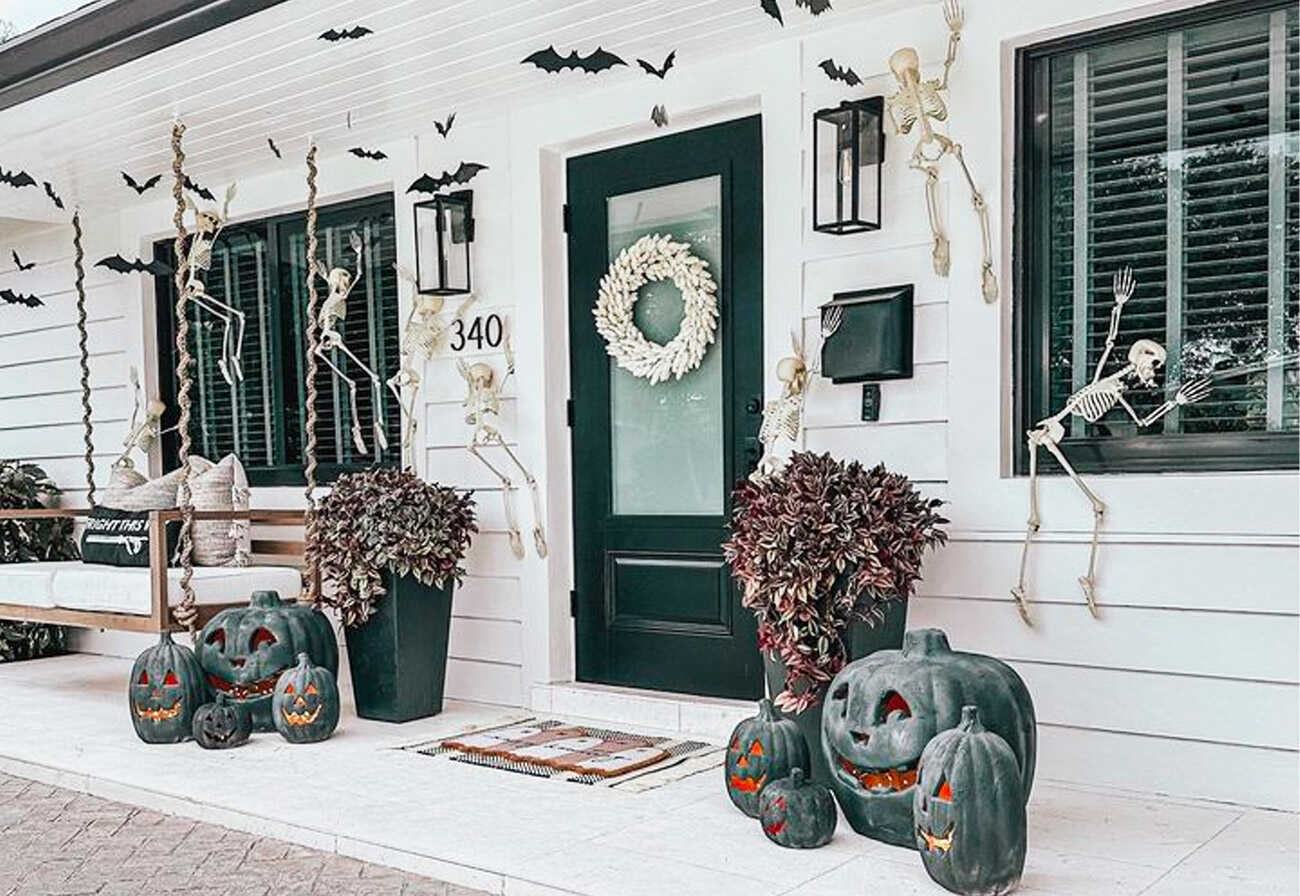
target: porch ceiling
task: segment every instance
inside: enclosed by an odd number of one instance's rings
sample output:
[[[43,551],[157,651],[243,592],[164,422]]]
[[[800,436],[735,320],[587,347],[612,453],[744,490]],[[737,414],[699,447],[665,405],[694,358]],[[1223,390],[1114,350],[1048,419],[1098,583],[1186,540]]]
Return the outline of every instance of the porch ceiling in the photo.
[[[528,53],[552,44],[563,53],[575,48],[585,55],[599,45],[620,55],[630,64],[599,75],[599,84],[648,76],[634,63],[637,56],[658,63],[675,48],[678,64],[779,39],[797,30],[831,28],[842,15],[872,6],[899,5],[878,0],[835,0],[834,10],[815,19],[791,0],[784,1],[785,29],[763,13],[754,0],[349,0],[291,0],[0,112],[0,131],[5,137],[0,164],[52,182],[65,198],[90,206],[116,206],[127,200],[119,171],[141,180],[170,167],[167,133],[174,113],[186,120],[187,168],[200,183],[221,184],[276,163],[266,143],[269,136],[288,157],[300,157],[310,134],[327,154],[431,130],[434,121],[456,111],[459,125],[486,111],[590,87],[598,78],[571,71],[552,76],[519,63]],[[364,25],[375,32],[361,39],[329,42],[317,38],[323,31]],[[32,217],[44,199],[34,190],[20,190],[17,202],[32,205]]]

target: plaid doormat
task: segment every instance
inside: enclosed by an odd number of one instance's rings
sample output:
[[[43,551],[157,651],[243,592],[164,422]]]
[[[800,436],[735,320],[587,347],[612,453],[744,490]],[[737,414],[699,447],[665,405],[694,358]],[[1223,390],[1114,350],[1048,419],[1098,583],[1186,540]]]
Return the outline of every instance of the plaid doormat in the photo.
[[[403,748],[436,759],[533,776],[636,792],[654,789],[723,764],[723,747],[700,741],[638,734],[549,719],[529,718],[490,728],[474,730]]]

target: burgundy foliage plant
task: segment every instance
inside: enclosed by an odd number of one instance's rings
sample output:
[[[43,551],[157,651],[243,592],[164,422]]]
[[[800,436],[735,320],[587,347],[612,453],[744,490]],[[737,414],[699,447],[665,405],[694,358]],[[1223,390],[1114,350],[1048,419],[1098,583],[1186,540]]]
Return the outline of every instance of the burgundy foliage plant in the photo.
[[[912,596],[926,549],[944,544],[948,538],[941,526],[949,522],[936,512],[942,501],[923,497],[905,476],[889,472],[882,464],[868,469],[857,462],[845,463],[825,454],[796,452],[782,471],[758,481],[742,480],[735,489],[731,538],[722,546],[735,578],[742,584],[743,602],[757,615],[759,649],[775,653],[786,666],[786,688],[774,701],[794,713],[817,704],[830,680],[847,662],[843,636],[854,619],[875,625],[884,619],[884,604]]]

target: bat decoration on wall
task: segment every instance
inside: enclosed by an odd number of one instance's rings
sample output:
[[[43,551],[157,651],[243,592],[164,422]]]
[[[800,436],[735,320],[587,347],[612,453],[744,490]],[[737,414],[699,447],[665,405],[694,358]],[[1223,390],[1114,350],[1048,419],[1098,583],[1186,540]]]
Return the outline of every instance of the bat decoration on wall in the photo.
[[[521,64],[531,63],[544,71],[555,73],[567,69],[578,69],[586,73],[598,73],[626,63],[622,58],[599,47],[588,56],[580,56],[577,50],[572,51],[566,56],[560,56],[553,45],[543,50],[537,51],[522,59]]]
[[[20,272],[29,270],[35,267],[36,263],[34,262],[23,263],[20,258],[16,250],[11,250],[11,255],[14,263],[18,271]]]
[[[340,30],[331,28],[318,36],[318,39],[322,39],[330,42],[336,42],[344,40],[352,40],[359,39],[365,36],[373,33],[373,31],[367,27],[358,25],[351,28]]]
[[[435,121],[434,126],[438,133],[446,140],[456,117],[456,113],[452,112],[444,122]]]
[[[201,186],[192,180],[188,175],[184,175],[183,188],[190,191],[206,201],[215,201],[215,196],[207,189]]]
[[[46,194],[58,209],[65,209],[64,203],[60,196],[55,192],[50,182],[44,180],[42,183]]]
[[[832,58],[827,58],[820,62],[819,66],[830,80],[841,81],[850,86],[860,85],[862,82],[858,75],[849,67],[841,68],[837,67]]]
[[[268,137],[267,142],[269,147],[276,157],[278,159],[282,159],[282,155],[280,149],[277,147],[272,138]]]
[[[382,150],[367,150],[361,147],[351,147],[348,152],[359,158],[374,160],[381,160],[389,158]]]
[[[662,80],[666,77],[667,72],[674,66],[676,52],[674,49],[664,60],[662,66],[658,67],[647,61],[639,58],[636,60],[638,64],[647,74],[655,76]]]
[[[25,171],[12,172],[0,167],[0,184],[6,184],[15,188],[20,188],[30,186],[36,186],[36,181]]]
[[[762,11],[776,20],[779,24],[784,25],[782,14],[777,0],[760,0],[760,4]]]
[[[127,186],[131,188],[139,195],[141,195],[158,184],[161,178],[161,174],[156,174],[141,184],[125,172],[121,172],[122,177]]]
[[[118,273],[147,273],[162,276],[172,274],[172,269],[162,261],[156,260],[145,262],[139,259],[128,260],[119,254],[98,260],[95,266],[101,266]]]
[[[461,162],[455,172],[443,172],[439,177],[433,177],[426,173],[412,183],[406,192],[414,192],[435,193],[442,189],[455,184],[465,184],[483,170],[486,170],[488,166],[479,163],[469,162]]]
[[[813,16],[817,16],[831,9],[831,4],[830,0],[796,0],[796,7],[807,8]]]
[[[653,107],[650,117],[657,127],[663,127],[667,126],[669,122],[665,108],[662,104],[658,104]]]
[[[0,300],[7,304],[20,305],[30,308],[40,307],[44,304],[42,300],[35,295],[16,293],[8,289],[0,289]]]

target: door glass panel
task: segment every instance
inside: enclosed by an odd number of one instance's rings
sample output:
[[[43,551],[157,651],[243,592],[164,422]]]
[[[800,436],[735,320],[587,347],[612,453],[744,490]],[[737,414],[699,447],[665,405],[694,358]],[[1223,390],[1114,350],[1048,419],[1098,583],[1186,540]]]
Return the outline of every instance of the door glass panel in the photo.
[[[710,345],[700,366],[682,377],[653,385],[610,362],[611,439],[613,512],[619,515],[722,515],[724,511],[724,443],[722,349],[719,339]],[[619,252],[645,235],[659,233],[689,244],[692,252],[705,260],[722,293],[721,177],[713,176],[610,197],[607,204],[609,257],[612,262]],[[669,281],[648,283],[641,289],[634,313],[635,322],[649,340],[664,344],[679,331],[683,308],[680,291]]]

